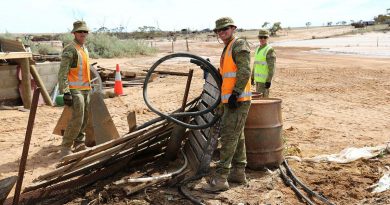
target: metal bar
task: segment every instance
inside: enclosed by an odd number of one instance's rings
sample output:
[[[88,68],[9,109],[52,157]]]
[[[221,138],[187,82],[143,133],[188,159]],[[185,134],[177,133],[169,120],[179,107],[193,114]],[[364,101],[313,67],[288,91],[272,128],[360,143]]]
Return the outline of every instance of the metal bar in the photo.
[[[29,114],[29,118],[27,127],[26,132],[24,143],[21,160],[19,168],[18,178],[13,199],[13,204],[16,205],[19,203],[19,198],[21,190],[24,175],[30,144],[35,118],[38,102],[40,91],[41,88],[38,87],[34,92],[33,96],[31,109]]]
[[[281,166],[279,164],[279,168],[281,175],[282,178],[287,185],[291,187],[296,194],[296,195],[300,197],[299,199],[305,203],[309,205],[314,205],[314,203],[300,191],[288,177],[284,171],[283,170]]]
[[[297,178],[289,166],[286,160],[284,160],[283,163],[286,169],[287,173],[291,176],[292,180],[298,184],[309,194],[318,198],[323,202],[328,205],[335,205],[332,203],[326,198],[322,196],[316,192],[313,191]]]
[[[189,92],[192,79],[194,70],[192,69],[190,69],[189,72],[186,85],[185,92],[183,98],[181,109],[181,112],[184,112],[187,102]]]

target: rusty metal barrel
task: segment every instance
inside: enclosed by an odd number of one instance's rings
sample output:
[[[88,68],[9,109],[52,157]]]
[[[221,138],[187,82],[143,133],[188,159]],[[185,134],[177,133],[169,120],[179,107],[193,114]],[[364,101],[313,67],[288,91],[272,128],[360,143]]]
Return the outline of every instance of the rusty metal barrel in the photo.
[[[275,98],[258,98],[253,100],[249,111],[244,130],[247,156],[247,164],[248,168],[256,170],[266,167],[276,167],[282,163],[283,157],[282,121],[281,106],[282,100]]]

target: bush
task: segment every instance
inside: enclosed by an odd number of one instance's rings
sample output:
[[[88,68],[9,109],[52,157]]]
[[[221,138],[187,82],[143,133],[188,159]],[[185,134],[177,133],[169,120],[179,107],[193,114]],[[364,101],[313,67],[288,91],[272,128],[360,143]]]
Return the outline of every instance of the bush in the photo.
[[[88,36],[87,43],[87,47],[91,58],[103,58],[126,57],[132,57],[138,55],[151,55],[155,53],[157,49],[149,47],[147,43],[143,41],[130,39],[125,40],[121,40],[114,36],[111,36],[105,33],[92,33]],[[65,34],[59,37],[64,42],[64,46],[70,43],[73,39],[73,34]]]
[[[29,47],[31,47],[32,53],[38,53],[42,55],[54,54],[58,54],[58,51],[56,49],[49,45],[45,44],[33,44]]]

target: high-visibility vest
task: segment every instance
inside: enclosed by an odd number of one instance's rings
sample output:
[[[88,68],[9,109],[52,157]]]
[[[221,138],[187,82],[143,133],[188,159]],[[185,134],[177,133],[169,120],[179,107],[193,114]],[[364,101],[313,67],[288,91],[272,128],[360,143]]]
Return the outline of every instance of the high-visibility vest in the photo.
[[[68,74],[68,79],[69,87],[70,89],[85,90],[89,90],[91,89],[90,80],[90,71],[89,56],[87,48],[83,49],[79,44],[73,42],[72,45],[73,45],[77,52],[78,57],[77,66],[73,68],[70,68],[70,70]]]
[[[257,48],[255,52],[254,71],[254,81],[257,82],[265,83],[268,76],[269,70],[268,65],[266,61],[266,57],[268,52],[272,47],[269,45],[267,45],[261,49]]]
[[[234,42],[238,39],[234,38],[228,45],[225,50],[225,52],[222,57],[220,61],[220,73],[223,79],[222,83],[222,87],[221,96],[222,103],[228,103],[228,100],[232,93],[237,80],[236,75],[237,70],[237,66],[234,61],[232,55],[232,49]],[[250,85],[250,81],[248,78],[248,81],[243,92],[238,97],[238,101],[250,101],[251,99]]]

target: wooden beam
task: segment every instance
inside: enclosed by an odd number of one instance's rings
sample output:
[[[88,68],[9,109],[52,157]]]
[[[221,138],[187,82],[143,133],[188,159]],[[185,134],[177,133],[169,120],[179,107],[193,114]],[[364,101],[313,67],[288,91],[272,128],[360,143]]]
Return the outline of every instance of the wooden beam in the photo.
[[[167,71],[160,70],[156,71],[156,70],[152,72],[155,73],[163,75],[170,75],[183,76],[187,76],[190,74],[188,73],[183,72]],[[142,71],[148,72],[148,70],[144,70]]]
[[[24,106],[24,108],[29,109],[31,108],[32,93],[31,90],[31,77],[30,72],[29,59],[27,58],[23,58],[25,59],[18,59],[18,62],[21,67],[22,79],[21,83],[22,87],[22,92],[21,94]]]
[[[39,74],[36,69],[35,65],[30,65],[30,71],[34,79],[37,84],[41,89],[41,92],[43,97],[46,104],[50,106],[54,106],[50,96]]]
[[[28,58],[32,58],[32,54],[29,52],[0,52],[0,59],[15,59]]]

